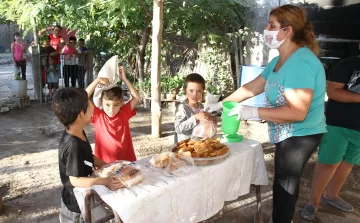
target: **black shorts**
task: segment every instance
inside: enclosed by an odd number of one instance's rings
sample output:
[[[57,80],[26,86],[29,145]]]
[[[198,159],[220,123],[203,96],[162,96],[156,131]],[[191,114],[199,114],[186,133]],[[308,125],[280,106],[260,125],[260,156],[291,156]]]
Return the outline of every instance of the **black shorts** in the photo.
[[[59,87],[59,83],[57,82],[49,82],[48,85],[48,89],[58,89]]]

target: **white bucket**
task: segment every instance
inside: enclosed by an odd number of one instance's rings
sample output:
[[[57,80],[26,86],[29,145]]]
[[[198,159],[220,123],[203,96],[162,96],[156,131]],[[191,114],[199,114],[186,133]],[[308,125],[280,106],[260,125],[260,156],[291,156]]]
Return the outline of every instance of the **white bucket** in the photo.
[[[27,95],[27,81],[25,80],[11,80],[11,84],[10,89],[11,87],[11,92],[12,96],[19,97],[26,97]]]

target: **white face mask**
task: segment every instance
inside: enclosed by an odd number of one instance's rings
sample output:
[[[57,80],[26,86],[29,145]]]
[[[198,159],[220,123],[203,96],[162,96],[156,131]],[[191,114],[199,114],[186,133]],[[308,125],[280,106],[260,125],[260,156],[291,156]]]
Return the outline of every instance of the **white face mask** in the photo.
[[[277,38],[278,34],[281,29],[280,30],[274,31],[264,30],[263,37],[264,35],[264,41],[267,46],[272,49],[276,49],[280,47],[280,45],[284,42],[286,38],[282,39],[284,40],[278,41]],[[283,29],[287,27],[282,28]]]

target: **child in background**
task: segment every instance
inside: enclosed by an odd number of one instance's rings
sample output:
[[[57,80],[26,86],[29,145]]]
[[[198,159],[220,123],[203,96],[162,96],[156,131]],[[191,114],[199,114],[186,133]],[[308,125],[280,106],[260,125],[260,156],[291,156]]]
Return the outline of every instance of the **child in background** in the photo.
[[[76,48],[76,37],[70,35],[69,39],[69,43],[63,47],[61,53],[64,54],[64,64],[63,69],[64,81],[65,87],[69,87],[69,78],[71,78],[71,87],[76,87],[77,73],[77,53],[78,55]]]
[[[103,109],[98,108],[95,106],[93,115],[91,121],[95,128],[95,155],[106,162],[112,162],[116,160],[122,160],[135,161],[136,159],[131,136],[129,124],[129,119],[136,115],[136,106],[140,99],[139,92],[135,89],[131,83],[126,77],[124,68],[120,67],[119,72],[120,78],[126,85],[129,90],[132,97],[129,102],[125,103],[123,96],[123,92],[121,88],[116,86],[102,92],[101,99],[101,105]],[[88,97],[90,98],[98,84],[101,83],[102,78],[97,78],[87,87]],[[109,80],[107,78],[107,84],[109,84]]]
[[[65,88],[57,91],[54,95],[52,102],[52,109],[59,120],[65,127],[59,143],[59,169],[61,181],[63,185],[61,196],[60,223],[66,223],[70,222],[77,223],[83,222],[80,209],[73,191],[74,187],[90,188],[94,185],[105,185],[111,190],[116,190],[122,187],[121,183],[116,179],[112,177],[104,178],[96,178],[90,177],[95,167],[100,167],[104,165],[104,162],[92,154],[92,148],[83,129],[89,123],[95,108],[88,98],[87,94],[83,89],[71,88]],[[100,80],[99,83],[105,83]]]
[[[40,50],[41,64],[41,79],[42,87],[44,88],[46,83],[48,82],[47,77],[47,72],[46,70],[48,66],[49,58],[50,56],[56,63],[56,61],[55,57],[59,55],[59,52],[54,49],[50,44],[50,37],[46,35],[41,37],[40,36],[41,44]],[[57,83],[57,86],[55,90],[58,89],[58,84],[59,80],[58,73],[56,74],[57,80],[55,80],[53,81]],[[52,92],[49,92],[49,95],[45,98],[47,99],[46,101],[50,100],[50,99],[52,95],[50,93]],[[55,68],[57,71],[58,67],[55,62]],[[45,95],[44,92],[43,95]],[[50,90],[49,86],[48,87]]]
[[[185,79],[184,84],[184,91],[187,98],[183,103],[179,104],[176,110],[175,119],[175,131],[177,135],[177,141],[179,142],[183,140],[191,138],[193,130],[201,120],[211,121],[215,121],[213,116],[209,112],[199,111],[205,108],[200,102],[205,89],[205,81],[201,74],[193,73],[188,75]]]
[[[54,57],[49,56],[48,58],[48,62],[46,70],[47,78],[47,82],[49,91],[50,101],[53,96],[56,90],[58,89],[59,85],[59,79],[57,69],[57,67],[53,58]]]
[[[23,41],[19,32],[16,32],[14,35],[14,41],[11,45],[11,51],[13,60],[15,67],[16,72],[15,75],[19,75],[20,77],[20,69],[21,69],[22,80],[26,80],[26,49],[25,44]]]
[[[87,59],[88,53],[88,49],[85,45],[85,40],[82,38],[80,38],[78,42],[79,48],[77,49],[78,55],[78,84],[79,88],[84,88],[85,86],[85,81],[84,83],[85,78],[85,74],[88,67],[88,57]]]

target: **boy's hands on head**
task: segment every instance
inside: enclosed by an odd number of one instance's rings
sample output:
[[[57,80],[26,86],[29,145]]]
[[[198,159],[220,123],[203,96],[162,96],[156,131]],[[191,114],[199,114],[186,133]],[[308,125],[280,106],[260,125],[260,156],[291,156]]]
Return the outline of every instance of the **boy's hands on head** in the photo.
[[[195,115],[196,120],[201,121],[201,120],[212,121],[213,119],[213,117],[210,113],[206,112],[200,112]]]
[[[98,84],[101,84],[106,86],[110,85],[109,79],[107,78],[98,77],[97,80],[98,80]]]
[[[124,81],[124,80],[128,79],[126,77],[126,73],[124,68],[125,67],[121,66],[119,68],[119,76],[120,80]]]
[[[105,187],[106,185],[109,189],[114,191],[119,189],[123,187],[123,186],[119,180],[115,177],[113,176],[109,176],[111,177],[106,178],[106,182]]]

